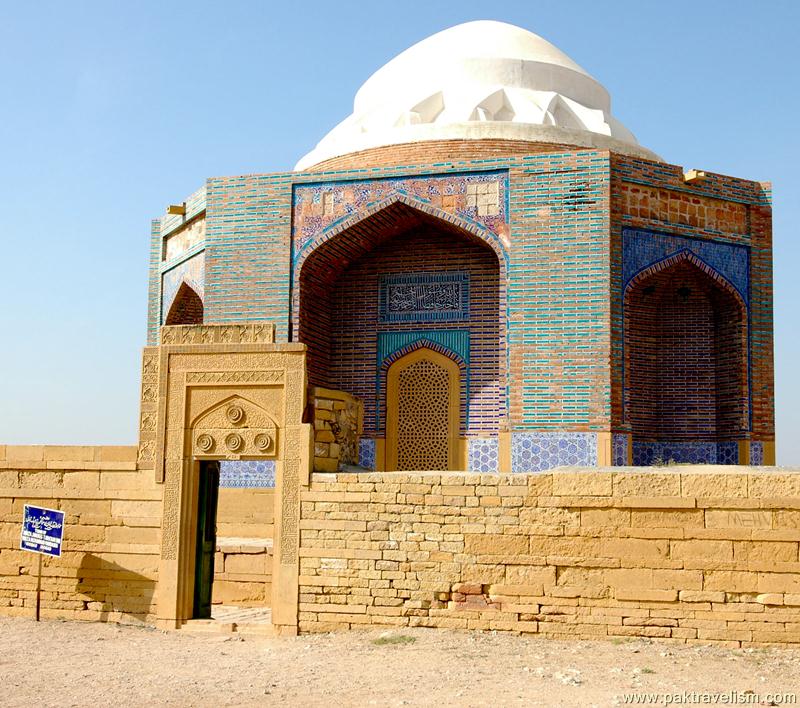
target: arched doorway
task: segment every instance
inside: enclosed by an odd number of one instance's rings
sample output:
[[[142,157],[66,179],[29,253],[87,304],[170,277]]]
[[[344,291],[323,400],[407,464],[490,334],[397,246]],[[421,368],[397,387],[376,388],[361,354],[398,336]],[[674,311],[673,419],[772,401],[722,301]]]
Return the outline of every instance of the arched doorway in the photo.
[[[686,253],[680,258],[653,265],[630,282],[625,294],[625,412],[635,445],[649,444],[652,458],[669,457],[677,462],[690,461],[717,462],[716,449],[721,444],[732,444],[747,436],[749,428],[747,336],[747,310],[742,298],[732,285],[691,254]],[[651,464],[653,460],[640,458],[639,464]]]
[[[361,401],[364,406],[362,442],[373,443],[375,468],[384,469],[390,465],[406,469],[402,453],[398,458],[397,437],[388,438],[387,413],[388,368],[399,358],[423,344],[451,359],[457,370],[453,392],[458,395],[454,436],[457,451],[448,455],[446,464],[453,470],[463,465],[468,437],[496,436],[506,415],[506,343],[505,263],[499,247],[459,224],[457,219],[445,220],[398,199],[364,217],[332,237],[322,240],[297,259],[293,325],[293,338],[308,345],[308,376],[312,386],[343,391]],[[426,463],[426,468],[445,468],[440,459],[434,467]]]
[[[170,307],[164,325],[190,325],[203,323],[203,302],[199,295],[184,281],[181,285]]]
[[[386,396],[387,438],[387,470],[449,470],[455,468],[458,458],[460,369],[453,360],[424,346],[404,356],[392,364],[388,370]]]

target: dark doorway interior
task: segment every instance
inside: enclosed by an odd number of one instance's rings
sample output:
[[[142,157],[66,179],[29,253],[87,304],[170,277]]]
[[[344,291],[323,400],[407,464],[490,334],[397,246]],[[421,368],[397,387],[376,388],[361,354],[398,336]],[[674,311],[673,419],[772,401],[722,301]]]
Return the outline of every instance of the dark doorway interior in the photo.
[[[220,466],[218,461],[205,461],[200,463],[197,521],[197,534],[193,617],[197,619],[211,619],[212,590],[214,574],[214,559],[216,547],[216,521],[218,501]]]

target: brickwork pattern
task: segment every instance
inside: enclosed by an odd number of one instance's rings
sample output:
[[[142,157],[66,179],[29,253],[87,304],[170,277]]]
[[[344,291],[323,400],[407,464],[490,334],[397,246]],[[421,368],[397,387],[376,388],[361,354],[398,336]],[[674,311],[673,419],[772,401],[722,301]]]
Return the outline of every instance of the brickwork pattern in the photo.
[[[313,632],[368,626],[415,626],[517,631],[561,638],[654,637],[680,642],[718,643],[731,646],[800,645],[800,475],[796,472],[736,472],[714,467],[676,470],[575,470],[533,475],[498,475],[418,473],[315,475],[302,500],[300,567],[300,631]]]
[[[503,409],[500,366],[502,349],[497,258],[491,251],[481,246],[425,228],[380,245],[342,272],[334,284],[328,307],[324,293],[331,286],[316,270],[308,272],[309,288],[306,301],[308,327],[301,326],[301,340],[309,345],[309,372],[318,377],[317,383],[349,392],[365,403],[365,434],[380,435],[385,432],[385,411],[381,406],[386,384],[385,359],[395,352],[380,352],[382,338],[394,336],[400,349],[400,335],[413,332],[415,341],[430,331],[435,340],[437,334],[452,330],[467,333],[469,364],[462,383],[462,432],[467,433],[495,432]],[[470,289],[469,321],[446,321],[422,322],[413,320],[381,322],[379,312],[380,277],[385,274],[416,273],[439,273],[448,271],[464,272],[469,275]]]
[[[206,209],[206,190],[204,186],[185,199],[185,215],[166,215],[151,221],[148,300],[148,318],[147,341],[149,346],[158,344],[159,328],[163,322],[162,273],[171,269],[200,252],[204,249],[205,225],[203,217]],[[169,249],[169,243],[172,238],[186,245],[185,249]]]
[[[689,262],[684,261],[651,275],[635,285],[626,295],[625,325],[626,339],[626,416],[631,425],[635,440],[680,442],[737,439],[749,429],[747,386],[747,345],[746,312],[742,303]]]
[[[413,184],[411,200],[418,205],[448,196],[433,189],[448,179],[462,180],[472,173],[485,181],[491,173],[508,175],[507,199],[498,199],[498,209],[506,208],[507,233],[497,235],[505,263],[500,267],[501,312],[498,318],[508,344],[500,347],[501,397],[510,402],[498,415],[501,430],[574,433],[593,432],[631,433],[623,413],[623,290],[631,274],[624,274],[623,229],[652,234],[654,249],[678,241],[704,259],[711,252],[714,268],[723,272],[715,256],[730,248],[748,251],[748,268],[742,271],[739,255],[729,261],[737,276],[726,275],[749,305],[751,438],[769,444],[774,440],[772,339],[771,198],[769,185],[708,173],[703,181],[687,183],[679,167],[592,149],[502,141],[447,141],[422,145],[393,146],[339,158],[306,172],[212,178],[199,194],[207,211],[207,256],[206,322],[275,321],[277,341],[298,340],[298,276],[292,272],[292,212],[296,195],[306,189],[310,197],[307,207],[302,199],[296,238],[306,238],[304,228],[323,235],[369,215],[371,207],[349,212],[336,196],[351,193],[353,205],[368,198],[364,184]],[[150,341],[156,340],[160,239],[178,230],[185,219],[167,216],[154,223],[149,303]],[[187,215],[201,207],[200,197],[187,201]],[[468,215],[466,203],[453,207]],[[491,206],[484,194],[484,211]],[[447,213],[443,200],[438,209]]]
[[[205,289],[205,254],[201,252],[183,261],[171,269],[164,272],[162,276],[161,314],[162,324],[195,324],[199,322],[171,322],[167,320],[179,295],[185,297],[189,294],[193,294],[198,301],[202,316],[202,305]],[[193,303],[193,309],[197,309],[198,305]]]
[[[343,465],[355,465],[359,463],[359,438],[362,429],[363,413],[363,403],[343,391],[334,391],[322,388],[313,387],[310,392],[310,404],[314,410],[314,470],[321,472],[335,472]]]
[[[510,171],[510,207],[512,240],[508,298],[510,366],[510,425],[513,430],[574,431],[608,430],[610,420],[609,343],[608,330],[609,308],[609,157],[607,152],[577,151],[529,156],[515,161]]]
[[[714,270],[725,277],[736,289],[747,306],[749,349],[747,377],[749,381],[746,404],[750,420],[744,427],[758,441],[774,440],[774,408],[772,340],[771,221],[771,192],[769,185],[706,172],[703,181],[686,183],[681,167],[655,163],[614,154],[611,158],[612,166],[611,186],[612,204],[611,232],[612,310],[611,323],[612,361],[612,429],[629,432],[624,409],[624,341],[623,292],[631,276],[655,262],[684,250],[692,253],[704,269],[714,278]],[[741,406],[728,410],[729,423],[741,414]],[[738,339],[737,335],[726,338],[730,341]]]
[[[288,341],[290,250],[291,195],[292,176],[288,174],[274,174],[211,178],[207,184],[206,274],[205,313],[206,321],[212,323],[270,321],[275,324],[276,342]]]
[[[552,143],[540,143],[525,141],[482,139],[484,140],[450,140],[430,141],[378,147],[332,158],[309,168],[308,172],[324,172],[386,167],[393,169],[399,165],[434,164],[504,158],[511,156],[525,156],[544,153],[557,153],[574,149],[574,146]]]

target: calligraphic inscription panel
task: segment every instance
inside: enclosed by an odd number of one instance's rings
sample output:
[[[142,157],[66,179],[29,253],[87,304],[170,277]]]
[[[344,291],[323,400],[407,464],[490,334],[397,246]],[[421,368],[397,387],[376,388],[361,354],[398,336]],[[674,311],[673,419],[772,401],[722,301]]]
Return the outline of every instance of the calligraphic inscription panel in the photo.
[[[380,322],[417,321],[464,321],[469,319],[469,274],[458,271],[441,273],[419,273],[386,275],[381,278],[380,297]]]

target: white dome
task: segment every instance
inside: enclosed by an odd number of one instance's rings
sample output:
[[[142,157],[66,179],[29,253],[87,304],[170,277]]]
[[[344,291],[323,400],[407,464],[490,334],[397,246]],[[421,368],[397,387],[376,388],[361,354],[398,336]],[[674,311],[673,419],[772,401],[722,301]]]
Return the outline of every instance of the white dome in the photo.
[[[334,157],[378,146],[443,139],[501,139],[559,143],[608,149],[651,159],[660,159],[638,144],[633,134],[611,115],[609,95],[605,88],[565,54],[538,35],[509,24],[493,21],[474,21],[442,31],[407,49],[372,75],[356,94],[353,113],[324,137],[317,147],[298,162],[297,171]]]

